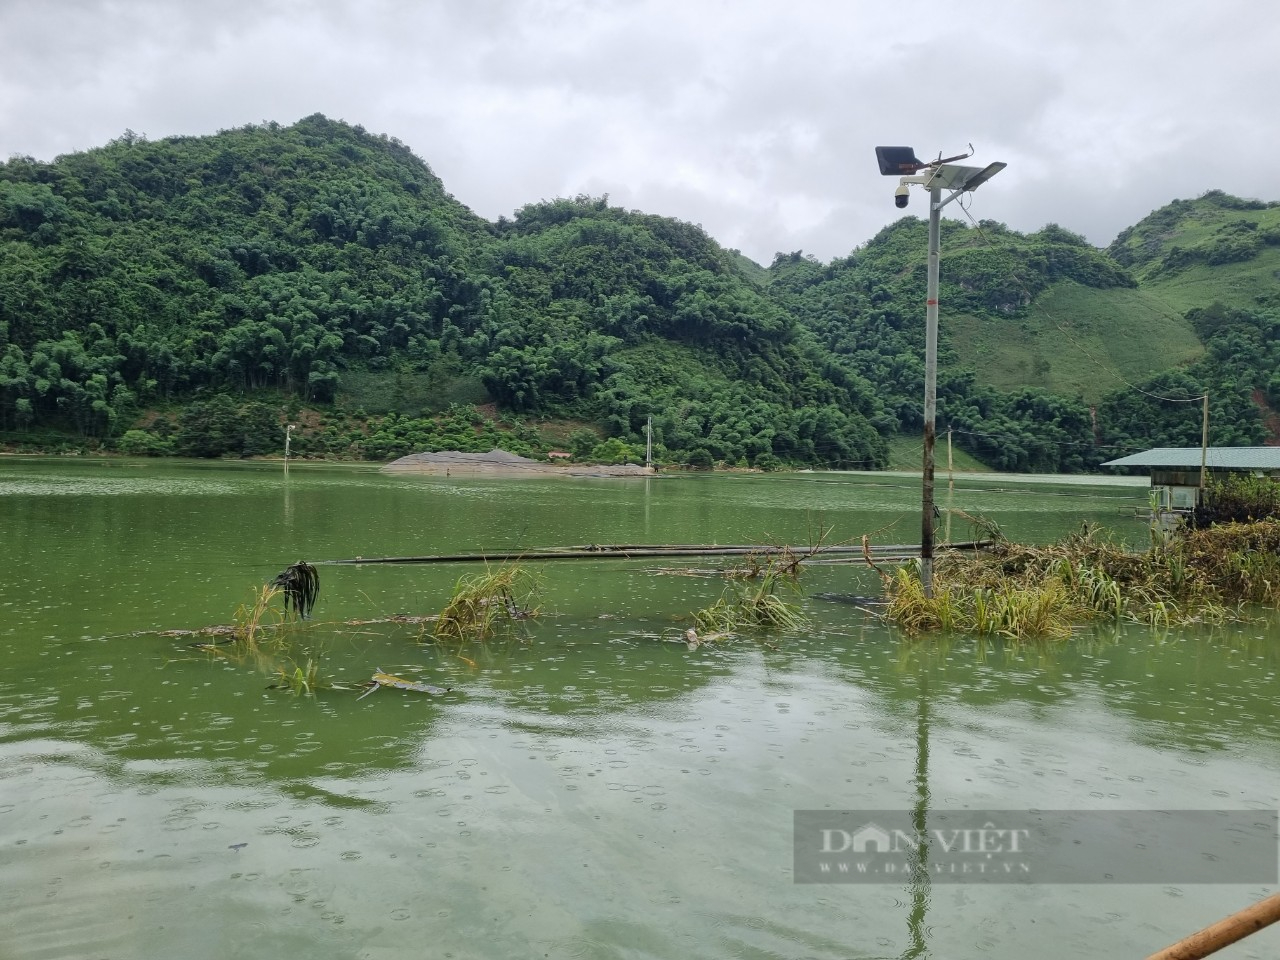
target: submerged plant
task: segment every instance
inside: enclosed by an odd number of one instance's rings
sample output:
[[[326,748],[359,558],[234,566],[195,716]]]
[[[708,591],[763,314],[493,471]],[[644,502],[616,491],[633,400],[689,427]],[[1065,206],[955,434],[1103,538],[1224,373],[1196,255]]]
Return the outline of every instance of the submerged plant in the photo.
[[[275,689],[290,689],[294,693],[300,695],[310,695],[322,686],[319,674],[319,660],[308,657],[305,663],[305,668],[291,661],[288,665],[278,667],[276,673],[280,681],[270,686]],[[288,666],[292,666],[293,670],[289,671]]]

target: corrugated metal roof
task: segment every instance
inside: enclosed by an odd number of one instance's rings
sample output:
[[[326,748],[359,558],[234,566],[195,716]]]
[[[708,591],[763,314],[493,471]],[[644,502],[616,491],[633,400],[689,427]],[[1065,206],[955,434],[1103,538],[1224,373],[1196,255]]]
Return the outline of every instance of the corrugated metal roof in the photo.
[[[1217,469],[1260,470],[1280,470],[1280,447],[1258,446],[1254,447],[1209,447],[1206,454],[1207,467]],[[1103,466],[1132,467],[1200,468],[1202,451],[1200,447],[1181,447],[1177,448],[1156,448],[1106,462]]]

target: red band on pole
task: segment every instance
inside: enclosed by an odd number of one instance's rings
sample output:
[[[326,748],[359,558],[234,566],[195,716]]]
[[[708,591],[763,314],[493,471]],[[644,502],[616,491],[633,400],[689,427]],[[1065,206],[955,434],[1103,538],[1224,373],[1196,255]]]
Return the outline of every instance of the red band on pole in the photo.
[[[939,302],[937,299],[927,299],[926,305],[931,306],[937,306]]]

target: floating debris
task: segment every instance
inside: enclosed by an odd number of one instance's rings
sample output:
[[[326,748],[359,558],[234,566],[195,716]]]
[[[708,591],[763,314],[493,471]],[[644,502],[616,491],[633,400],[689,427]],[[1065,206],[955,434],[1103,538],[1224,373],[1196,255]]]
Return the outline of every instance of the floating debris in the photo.
[[[684,640],[689,650],[695,650],[702,646],[716,643],[722,640],[732,637],[731,633],[725,631],[700,634],[693,627],[685,631]]]
[[[365,684],[369,689],[357,699],[361,699],[383,687],[388,687],[436,695],[440,695],[450,692],[452,688],[444,688],[423,682],[410,681],[394,675],[386,673],[378,668],[370,681]]]
[[[315,567],[304,561],[300,561],[288,567],[271,581],[269,586],[280,590],[284,594],[286,613],[291,609],[303,620],[308,619],[318,597],[320,586],[318,573]]]

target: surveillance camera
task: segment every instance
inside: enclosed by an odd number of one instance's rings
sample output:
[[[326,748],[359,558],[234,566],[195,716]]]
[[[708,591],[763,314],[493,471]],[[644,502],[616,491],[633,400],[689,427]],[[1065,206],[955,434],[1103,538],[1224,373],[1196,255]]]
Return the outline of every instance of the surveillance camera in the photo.
[[[909,186],[901,183],[895,192],[895,203],[896,207],[901,208],[907,207],[909,200]]]

